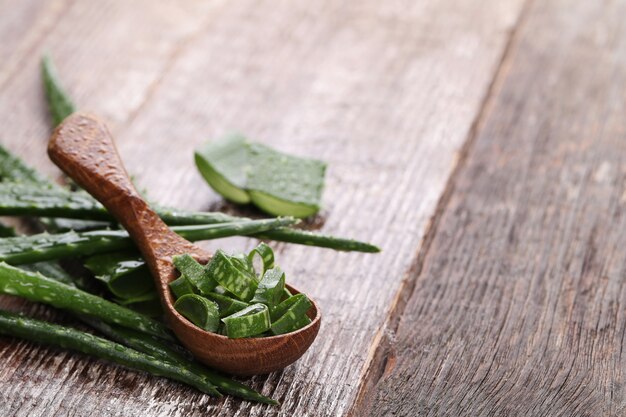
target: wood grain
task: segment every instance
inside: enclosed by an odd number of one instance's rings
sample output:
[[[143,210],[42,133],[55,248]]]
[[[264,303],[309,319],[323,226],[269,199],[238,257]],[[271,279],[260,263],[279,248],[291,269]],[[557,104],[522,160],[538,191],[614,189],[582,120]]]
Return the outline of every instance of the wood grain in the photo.
[[[319,301],[326,320],[317,341],[302,359],[284,371],[248,381],[283,402],[281,408],[253,405],[228,398],[218,402],[181,385],[122,369],[70,353],[5,339],[0,342],[0,354],[5,365],[0,371],[1,405],[7,415],[85,415],[96,409],[104,415],[326,415],[344,415],[353,405],[394,302],[402,289],[459,151],[471,130],[521,8],[522,0],[472,2],[468,0],[380,1],[371,0],[359,2],[299,1],[170,2],[158,7],[152,2],[81,2],[71,3],[42,43],[34,45],[20,72],[15,72],[0,92],[2,142],[51,175],[58,173],[43,156],[48,129],[36,65],[43,48],[52,52],[63,78],[80,107],[102,114],[111,124],[128,169],[154,200],[182,207],[202,209],[219,205],[220,199],[204,184],[192,163],[192,149],[204,141],[234,129],[283,150],[328,160],[330,167],[324,201],[326,209],[319,220],[326,232],[370,240],[384,247],[381,255],[348,254],[279,244],[278,260],[293,284]],[[209,250],[222,246],[241,250],[255,243],[245,238],[208,243]]]
[[[625,1],[603,2],[535,1],[515,40],[476,141],[453,181],[453,191],[439,222],[421,272],[392,339],[385,373],[376,386],[362,396],[367,399],[355,415],[450,416],[626,416],[624,340],[626,332],[626,235],[626,140],[626,50]]]

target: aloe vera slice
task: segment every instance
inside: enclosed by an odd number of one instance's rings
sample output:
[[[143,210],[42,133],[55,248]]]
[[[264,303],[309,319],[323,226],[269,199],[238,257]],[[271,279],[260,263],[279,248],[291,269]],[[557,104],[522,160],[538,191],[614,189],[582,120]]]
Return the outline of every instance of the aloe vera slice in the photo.
[[[203,176],[210,185],[227,199],[237,203],[253,203],[262,210],[273,215],[289,215],[297,217],[306,217],[319,212],[325,176],[326,164],[318,160],[299,157],[282,153],[264,145],[250,142],[237,134],[206,145],[195,153],[196,165]]]
[[[233,314],[249,306],[249,304],[239,300],[233,298],[223,294],[219,294],[214,292],[212,292],[204,295],[204,296],[217,304],[219,308],[220,317],[222,318]]]
[[[187,294],[195,294],[195,289],[192,283],[188,280],[186,276],[182,275],[180,277],[173,281],[168,284],[177,299]]]
[[[284,293],[285,283],[285,273],[279,268],[277,267],[272,269],[267,270],[260,281],[254,296],[251,301],[253,303],[261,303],[267,305],[270,311],[277,305],[278,305]]]
[[[174,306],[177,311],[197,326],[207,331],[213,332],[217,331],[219,324],[219,313],[217,304],[201,296],[194,294],[187,294],[176,300]]]
[[[271,247],[262,241],[261,243],[248,254],[248,258],[258,276],[262,277],[266,271],[274,267],[275,258],[274,257],[274,253]],[[258,258],[258,263],[260,263],[259,267],[255,266]]]
[[[250,202],[250,198],[245,189],[247,178],[247,173],[245,168],[248,163],[248,147],[247,149],[245,138],[239,135],[230,135],[221,140],[215,142],[211,142],[195,152],[195,162],[201,174],[213,189],[227,199],[233,202],[241,204],[245,204]]]
[[[265,332],[270,329],[270,319],[268,307],[263,304],[258,303],[250,306],[221,320],[225,324],[224,330],[226,335],[230,338],[238,338],[254,336]]]
[[[218,250],[214,255],[211,261],[207,266],[209,275],[223,287],[242,301],[248,301],[253,297],[258,285],[254,276],[248,270],[238,267],[238,263],[232,260],[237,258],[227,256],[222,250]]]
[[[217,286],[217,282],[212,277],[204,266],[200,264],[188,254],[173,256],[173,262],[179,272],[183,275],[203,294],[210,292]]]
[[[288,298],[280,303],[271,313],[271,318],[273,322],[274,322],[281,318],[285,313],[291,309],[296,305],[299,307],[295,310],[299,315],[305,314],[311,306],[310,299],[309,301],[305,294],[299,293]]]
[[[290,300],[292,301],[286,304],[288,306],[285,312],[281,314],[277,314],[278,318],[272,322],[270,330],[272,334],[276,335],[288,333],[298,328],[306,314],[307,311],[311,308],[312,304],[308,298],[303,294],[298,294],[280,304],[285,303]]]

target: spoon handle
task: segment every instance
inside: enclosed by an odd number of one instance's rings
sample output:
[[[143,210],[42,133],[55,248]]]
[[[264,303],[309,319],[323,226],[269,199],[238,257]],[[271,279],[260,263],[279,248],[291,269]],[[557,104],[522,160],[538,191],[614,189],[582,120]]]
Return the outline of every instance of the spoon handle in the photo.
[[[160,277],[160,286],[166,286],[172,277],[171,256],[186,250],[202,259],[206,259],[193,245],[170,230],[154,211],[148,205],[135,189],[125,169],[109,131],[102,121],[90,114],[76,113],[67,118],[54,132],[49,142],[48,153],[52,161],[78,184],[104,205],[107,209],[127,230],[144,256],[155,277]]]

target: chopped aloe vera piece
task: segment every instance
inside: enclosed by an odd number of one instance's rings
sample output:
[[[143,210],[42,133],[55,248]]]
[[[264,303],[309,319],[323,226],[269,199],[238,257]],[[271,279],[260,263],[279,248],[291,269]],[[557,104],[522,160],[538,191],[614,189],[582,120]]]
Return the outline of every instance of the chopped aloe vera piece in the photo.
[[[255,270],[252,263],[245,254],[236,254],[231,256],[231,260],[236,267],[247,272],[255,277]]]
[[[322,161],[285,154],[264,145],[247,141],[243,137],[235,135],[210,143],[195,153],[197,168],[209,184],[219,193],[229,200],[239,203],[253,203],[262,210],[273,215],[288,215],[298,217],[306,217],[319,212],[325,176],[326,164]]]
[[[97,279],[105,283],[112,294],[117,297],[122,298],[131,298],[143,295],[149,291],[154,291],[154,283],[151,274],[141,258],[136,256],[132,258],[128,258],[128,252],[117,252],[113,253],[97,255],[89,257],[84,263],[85,267],[91,271]]]
[[[262,277],[266,271],[274,267],[275,258],[274,257],[274,253],[271,247],[262,241],[261,243],[248,254],[248,258],[258,276]],[[258,260],[259,265],[257,268],[256,264]]]
[[[283,295],[281,299],[281,301],[283,301],[293,296],[293,295],[286,286],[283,291]]]
[[[273,320],[270,331],[275,335],[284,334],[294,330],[299,324],[302,318],[306,316],[306,312],[311,308],[312,304],[308,298],[303,294],[298,294],[285,301],[293,300],[289,303],[289,306],[283,314],[279,314],[277,319]]]
[[[259,303],[257,304],[253,304],[246,308],[240,311],[222,319],[222,321],[225,325],[225,333],[230,338],[240,338],[258,335],[270,329],[270,322],[269,309],[264,305]]]
[[[275,306],[279,304],[284,293],[285,283],[285,273],[279,268],[277,267],[272,269],[267,270],[260,281],[254,296],[251,301],[254,303],[261,303],[267,305],[271,311]]]
[[[209,143],[195,152],[195,162],[200,172],[204,178],[214,190],[230,201],[241,204],[245,204],[250,202],[249,196],[245,190],[247,179],[247,174],[245,168],[248,162],[248,149],[245,143],[245,138],[238,135],[232,135],[218,141]]]
[[[299,305],[298,310],[300,316],[306,313],[311,306],[310,299],[309,301],[305,294],[300,293],[290,297],[283,301],[271,311],[271,316],[272,322],[276,321],[285,314],[285,313],[296,305]],[[299,312],[303,309],[304,311]],[[308,306],[305,308],[303,307]]]
[[[222,250],[218,250],[214,255],[207,267],[210,276],[227,290],[241,300],[248,301],[252,298],[257,288],[257,283],[255,277],[246,270],[239,268],[237,263],[233,262],[233,258],[225,254]]]
[[[273,324],[270,330],[270,335],[276,335],[289,333],[300,329],[306,326],[313,321],[306,315],[305,315],[295,319],[292,319],[291,316],[285,317],[285,316],[278,321]]]
[[[180,277],[173,281],[169,283],[169,287],[177,298],[179,298],[187,294],[193,294],[195,293],[193,284],[189,281],[185,275],[181,275]]]
[[[249,306],[249,304],[239,300],[233,298],[226,295],[211,292],[204,295],[207,298],[215,302],[219,307],[220,318],[225,317],[233,314]]]
[[[217,283],[208,272],[207,268],[200,264],[188,254],[173,256],[173,263],[181,274],[187,277],[192,284],[203,294],[212,291],[217,285]]]
[[[219,323],[219,313],[217,304],[201,296],[194,294],[187,294],[177,299],[174,306],[177,311],[197,326],[207,331],[214,332],[218,329]]]

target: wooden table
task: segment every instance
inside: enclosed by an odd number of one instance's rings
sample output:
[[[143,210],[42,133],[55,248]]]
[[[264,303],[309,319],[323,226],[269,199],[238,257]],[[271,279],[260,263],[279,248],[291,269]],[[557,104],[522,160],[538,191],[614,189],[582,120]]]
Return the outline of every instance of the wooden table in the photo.
[[[317,298],[325,315],[320,336],[303,359],[283,371],[245,381],[284,403],[278,409],[227,398],[218,401],[184,386],[62,350],[6,338],[0,338],[0,414],[4,416],[94,415],[103,416],[338,416],[626,416],[626,278],[626,0],[435,0],[293,1],[289,0],[143,1],[0,0],[0,122],[2,143],[53,178],[60,175],[44,154],[50,126],[42,95],[38,61],[45,50],[52,54],[65,84],[80,106],[108,119],[130,172],[153,200],[183,208],[235,210],[205,185],[192,163],[192,150],[207,140],[234,130],[288,152],[325,159],[330,165],[322,215],[316,221],[324,232],[373,241],[385,250],[377,255],[345,253],[278,243],[278,260],[294,285]],[[66,316],[4,296],[0,304],[57,320]],[[251,239],[237,238],[210,242],[206,247],[244,250],[255,244]]]

